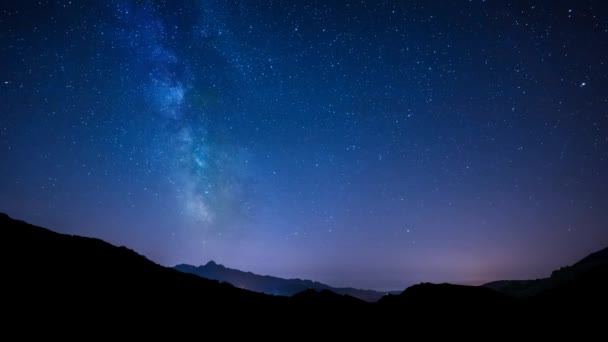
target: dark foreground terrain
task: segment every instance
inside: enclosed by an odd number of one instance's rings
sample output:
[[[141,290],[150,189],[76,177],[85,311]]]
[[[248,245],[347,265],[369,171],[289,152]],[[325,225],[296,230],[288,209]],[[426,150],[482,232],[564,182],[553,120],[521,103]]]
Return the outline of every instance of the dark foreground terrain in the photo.
[[[387,295],[374,304],[328,291],[307,290],[290,297],[261,294],[158,265],[128,248],[114,246],[101,240],[57,233],[0,214],[0,225],[2,232],[3,268],[2,309],[5,315],[4,326],[27,326],[28,333],[42,333],[42,327],[51,325],[56,329],[90,328],[102,331],[119,327],[146,329],[147,333],[161,327],[203,333],[208,328],[227,336],[238,335],[254,331],[260,332],[299,331],[304,335],[320,330],[355,335],[359,332],[386,333],[424,331],[432,335],[459,331],[480,332],[486,328],[505,332],[533,328],[555,333],[562,329],[584,326],[587,330],[601,327],[608,321],[606,311],[608,300],[608,248],[595,253],[573,265],[555,272],[550,278],[531,281],[504,281],[491,283],[480,287],[445,284],[421,284],[410,287],[398,295]]]

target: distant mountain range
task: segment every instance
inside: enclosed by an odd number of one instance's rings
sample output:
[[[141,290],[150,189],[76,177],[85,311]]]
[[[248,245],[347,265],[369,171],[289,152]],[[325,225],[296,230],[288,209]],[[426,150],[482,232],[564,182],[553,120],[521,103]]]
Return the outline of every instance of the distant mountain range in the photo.
[[[397,294],[401,291],[387,292],[382,292],[371,290],[364,290],[352,288],[337,288],[316,281],[297,279],[287,279],[271,276],[264,276],[252,273],[229,268],[211,261],[206,264],[198,267],[186,264],[181,264],[174,267],[178,271],[194,274],[205,278],[229,283],[237,287],[267,294],[286,296],[292,296],[298,293],[309,290],[322,291],[330,291],[342,295],[348,295],[369,302],[375,302],[387,294]]]
[[[0,214],[2,292],[0,298],[4,314],[3,329],[17,329],[21,335],[39,331],[48,332],[44,327],[52,327],[55,332],[100,331],[116,330],[121,334],[126,328],[137,333],[155,334],[160,328],[170,329],[171,333],[213,331],[231,336],[237,331],[249,336],[255,332],[268,336],[279,327],[290,329],[292,334],[337,332],[359,336],[363,330],[376,335],[418,330],[427,333],[447,332],[452,335],[457,331],[469,334],[479,327],[499,329],[501,333],[516,330],[538,329],[544,333],[582,326],[586,332],[605,326],[603,313],[608,304],[608,248],[592,254],[573,265],[554,272],[550,278],[530,281],[503,281],[490,283],[480,287],[445,284],[417,284],[399,294],[383,296],[377,303],[370,303],[346,294],[338,294],[328,289],[308,289],[289,297],[259,293],[161,266],[125,247],[117,247],[98,239],[56,233]],[[204,268],[220,270],[220,265],[208,264]],[[245,279],[258,279],[256,275],[249,275]],[[295,284],[310,284],[304,280]],[[237,275],[245,272],[232,270]],[[451,326],[461,330],[447,329]]]

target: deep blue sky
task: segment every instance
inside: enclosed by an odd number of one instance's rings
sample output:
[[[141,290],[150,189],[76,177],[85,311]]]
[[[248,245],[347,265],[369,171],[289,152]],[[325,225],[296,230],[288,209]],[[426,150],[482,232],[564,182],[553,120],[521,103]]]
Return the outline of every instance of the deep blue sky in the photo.
[[[608,244],[608,4],[604,1],[252,1],[124,1],[2,1],[0,20],[0,212],[63,232],[97,237],[129,247],[162,264],[202,264],[211,259],[228,266],[264,274],[315,279],[331,284],[381,289],[399,289],[422,280],[476,284],[497,279],[540,277]]]

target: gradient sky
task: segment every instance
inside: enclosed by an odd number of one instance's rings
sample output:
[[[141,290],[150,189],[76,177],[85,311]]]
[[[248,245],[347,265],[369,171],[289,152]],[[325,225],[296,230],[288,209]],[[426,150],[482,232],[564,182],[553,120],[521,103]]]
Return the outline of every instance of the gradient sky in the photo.
[[[96,237],[131,248],[164,265],[203,264],[212,259],[227,266],[263,274],[314,279],[333,285],[395,290],[422,281],[476,284],[498,279],[540,277],[608,245],[608,2],[604,1],[248,1],[73,1],[2,1],[0,15],[0,212],[62,232]]]

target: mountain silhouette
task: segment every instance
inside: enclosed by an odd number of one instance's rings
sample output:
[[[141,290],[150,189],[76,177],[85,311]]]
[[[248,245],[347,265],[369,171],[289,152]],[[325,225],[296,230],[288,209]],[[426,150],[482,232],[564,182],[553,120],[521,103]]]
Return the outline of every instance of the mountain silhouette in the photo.
[[[98,239],[61,234],[16,220],[0,213],[3,259],[2,269],[3,283],[2,295],[3,311],[9,315],[4,324],[9,327],[25,323],[34,328],[52,324],[54,328],[102,330],[127,328],[150,332],[167,325],[174,332],[200,327],[210,328],[223,326],[248,327],[247,334],[272,326],[288,327],[292,331],[336,331],[353,334],[366,331],[376,334],[399,331],[405,328],[429,331],[426,323],[436,327],[469,327],[473,324],[502,329],[506,327],[551,329],[559,323],[561,328],[578,324],[590,328],[603,326],[591,322],[601,321],[608,299],[608,276],[607,249],[592,254],[572,266],[555,271],[549,279],[531,281],[535,284],[533,295],[528,289],[515,296],[510,294],[512,288],[505,281],[483,286],[470,286],[422,283],[408,288],[400,294],[383,296],[377,303],[369,303],[352,296],[325,290],[307,289],[291,297],[263,294],[159,265],[125,247],[117,247]]]
[[[491,282],[481,286],[488,288],[519,298],[526,298],[552,296],[556,293],[570,297],[575,293],[577,288],[585,287],[587,290],[580,293],[592,293],[600,296],[606,291],[601,291],[601,287],[608,290],[608,282],[606,276],[608,273],[608,247],[597,252],[593,253],[571,266],[566,266],[552,272],[551,276],[547,278],[532,280],[503,280]]]
[[[3,276],[4,293],[20,299],[14,303],[8,302],[13,305],[14,312],[28,317],[33,307],[36,315],[53,316],[57,308],[62,308],[63,312],[86,315],[96,311],[106,311],[125,317],[136,315],[157,315],[160,307],[164,310],[180,310],[186,307],[200,305],[210,309],[232,310],[238,306],[237,314],[247,307],[279,307],[287,303],[287,298],[267,295],[233,287],[229,284],[203,278],[158,265],[125,247],[117,247],[98,239],[61,234],[12,219],[4,214],[0,214],[0,226],[2,230],[3,252],[10,256],[10,260],[4,259]]]
[[[445,283],[441,284],[423,283],[409,287],[399,295],[387,295],[380,300],[378,304],[387,308],[397,309],[398,308],[407,308],[418,312],[449,313],[461,312],[463,307],[476,312],[489,312],[499,308],[505,308],[512,309],[517,303],[516,299],[508,295],[487,288],[475,286],[454,285]]]
[[[315,322],[315,329],[336,329],[335,317],[345,320],[368,320],[370,303],[352,297],[335,294],[328,291],[307,292],[291,297],[268,295],[234,287],[230,284],[204,278],[159,265],[125,247],[117,247],[98,239],[58,233],[17,220],[0,213],[0,232],[4,257],[2,266],[2,309],[9,317],[3,321],[5,327],[19,327],[25,324],[36,327],[49,326],[64,333],[76,329],[87,331],[114,331],[121,334],[125,330],[149,334],[160,329],[168,329],[174,334],[204,327],[216,333],[248,335],[267,330],[270,323],[274,327],[301,329],[302,322]],[[225,330],[226,326],[249,327],[237,332]],[[19,329],[20,334],[37,331]]]
[[[194,274],[204,278],[227,282],[237,287],[263,293],[275,295],[292,296],[298,293],[312,289],[318,291],[331,291],[337,294],[351,296],[369,302],[375,302],[388,293],[370,290],[363,290],[352,288],[338,288],[314,281],[298,279],[287,279],[271,276],[264,276],[248,272],[244,272],[239,270],[228,268],[213,261],[209,261],[206,265],[198,267],[186,264],[175,265],[175,269],[182,272]]]

